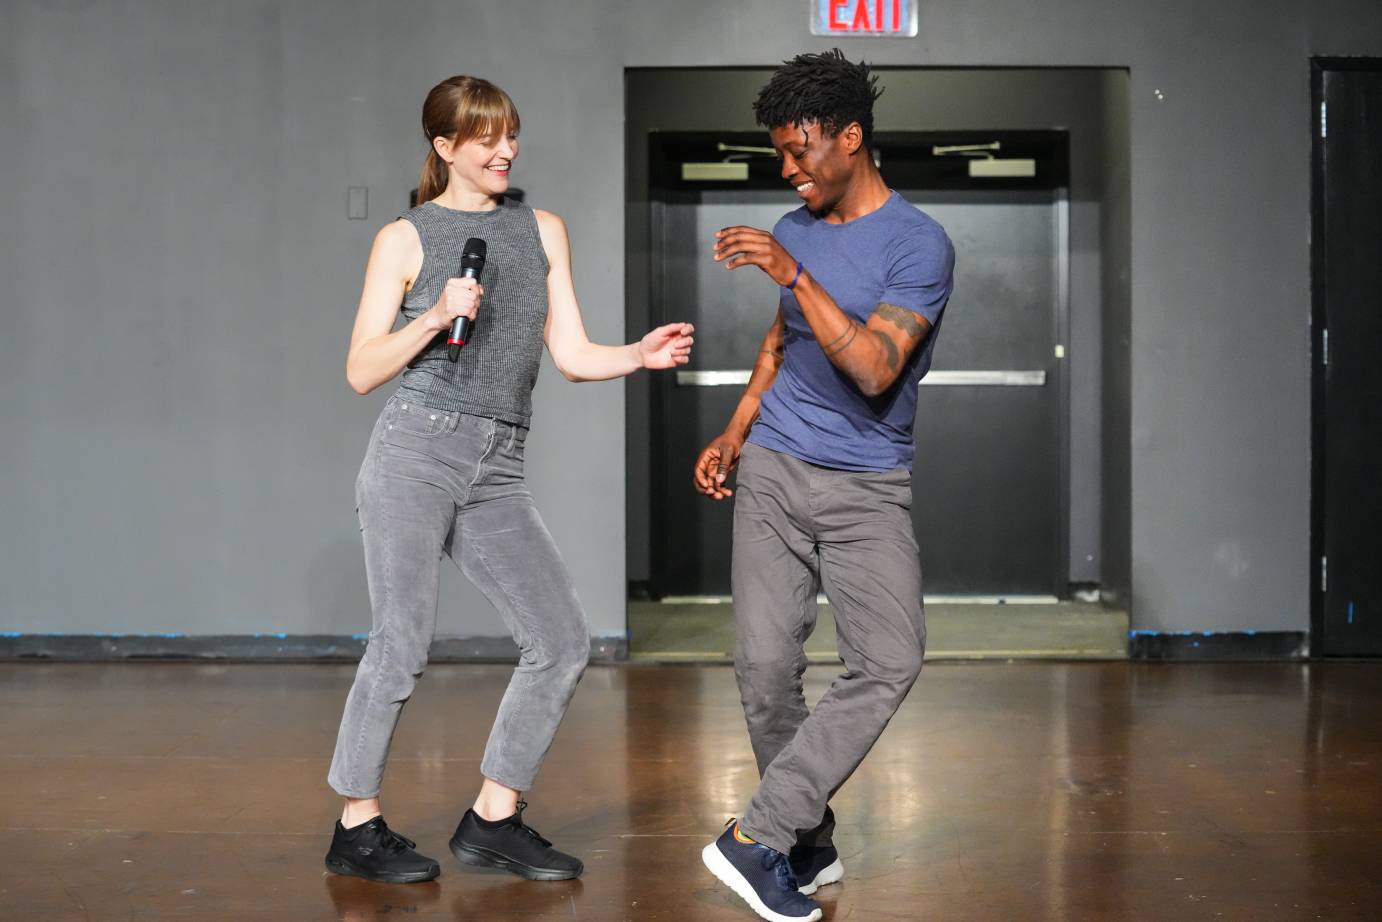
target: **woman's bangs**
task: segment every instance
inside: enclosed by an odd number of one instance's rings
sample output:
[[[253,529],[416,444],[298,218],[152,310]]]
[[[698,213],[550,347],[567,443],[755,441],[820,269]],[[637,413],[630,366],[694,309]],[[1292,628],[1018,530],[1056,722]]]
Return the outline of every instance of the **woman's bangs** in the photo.
[[[520,126],[519,116],[513,103],[506,93],[496,87],[478,87],[463,106],[458,121],[457,140],[461,142],[472,140],[488,143],[508,134],[516,134]]]

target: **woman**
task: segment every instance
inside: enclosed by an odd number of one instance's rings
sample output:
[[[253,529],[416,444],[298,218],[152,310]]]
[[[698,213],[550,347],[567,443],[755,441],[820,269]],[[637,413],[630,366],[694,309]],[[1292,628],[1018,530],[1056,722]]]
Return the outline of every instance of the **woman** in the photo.
[[[561,218],[505,198],[518,148],[519,117],[508,95],[487,81],[458,75],[431,89],[423,109],[423,129],[432,147],[423,168],[417,206],[378,233],[370,258],[347,361],[347,379],[361,395],[404,373],[375,426],[357,482],[357,498],[374,626],[345,707],[328,781],[347,800],[325,862],[329,871],[391,882],[430,881],[440,873],[437,861],[414,852],[415,844],[387,827],[379,809],[379,788],[394,727],[424,667],[435,624],[440,557],[445,552],[500,611],[520,648],[520,660],[498,711],[481,765],[482,789],[449,844],[463,863],[506,869],[529,879],[569,879],[581,874],[582,862],[558,851],[523,823],[521,793],[531,786],[589,657],[589,632],[573,583],[524,483],[522,456],[543,342],[563,375],[573,381],[605,380],[646,368],[669,368],[689,361],[692,326],[679,323],[662,326],[630,346],[601,346],[588,341],[574,292],[567,233]],[[480,278],[459,278],[463,246],[471,237],[485,240],[488,252]],[[446,332],[458,316],[473,320],[473,329],[456,362],[449,361]],[[400,307],[407,324],[393,330]]]

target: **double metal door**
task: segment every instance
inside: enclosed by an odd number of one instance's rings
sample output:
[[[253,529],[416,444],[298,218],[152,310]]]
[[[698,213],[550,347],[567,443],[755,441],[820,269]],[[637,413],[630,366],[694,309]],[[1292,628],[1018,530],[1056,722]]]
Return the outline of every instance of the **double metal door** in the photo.
[[[957,251],[955,290],[942,322],[931,371],[922,383],[917,409],[913,512],[927,594],[1059,595],[1065,586],[1062,387],[1057,349],[1065,302],[1065,199],[1060,191],[901,192],[906,199],[938,220],[949,232]],[[723,595],[729,591],[732,500],[712,501],[693,491],[690,472],[696,455],[727,423],[742,392],[762,338],[777,313],[778,288],[760,272],[744,269],[728,272],[710,258],[714,230],[736,223],[768,228],[799,203],[789,191],[743,190],[703,191],[652,204],[654,298],[663,317],[692,320],[698,326],[695,367],[662,379],[654,396],[655,425],[652,588],[660,596]]]

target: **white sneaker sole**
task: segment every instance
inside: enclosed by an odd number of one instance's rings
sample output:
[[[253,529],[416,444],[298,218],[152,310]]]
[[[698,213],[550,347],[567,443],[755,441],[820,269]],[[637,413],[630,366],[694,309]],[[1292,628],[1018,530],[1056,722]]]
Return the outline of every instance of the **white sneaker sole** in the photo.
[[[819,887],[839,882],[844,877],[844,869],[841,861],[838,857],[833,863],[819,873],[814,880],[800,887],[798,891],[808,896],[815,893]]]
[[[806,916],[788,916],[777,913],[767,908],[746,879],[724,856],[713,841],[702,850],[702,859],[707,868],[721,881],[745,901],[756,914],[769,922],[815,922],[822,918],[822,911],[819,907]]]

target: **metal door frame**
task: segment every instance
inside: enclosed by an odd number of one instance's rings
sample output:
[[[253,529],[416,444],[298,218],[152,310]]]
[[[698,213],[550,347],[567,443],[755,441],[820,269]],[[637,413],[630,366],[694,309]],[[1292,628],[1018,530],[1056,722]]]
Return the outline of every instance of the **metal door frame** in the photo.
[[[1069,597],[1071,566],[1070,558],[1072,485],[1071,480],[1071,377],[1067,370],[1070,347],[1070,221],[1069,188],[1064,186],[1053,190],[1056,250],[1055,256],[1056,299],[1054,340],[1056,353],[1052,359],[1057,388],[1058,490],[1059,511],[1057,516],[1058,564],[1057,584],[1061,590],[1056,594],[1062,598]]]

